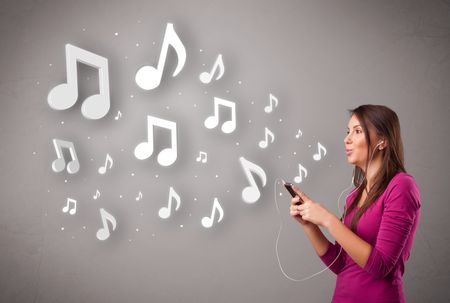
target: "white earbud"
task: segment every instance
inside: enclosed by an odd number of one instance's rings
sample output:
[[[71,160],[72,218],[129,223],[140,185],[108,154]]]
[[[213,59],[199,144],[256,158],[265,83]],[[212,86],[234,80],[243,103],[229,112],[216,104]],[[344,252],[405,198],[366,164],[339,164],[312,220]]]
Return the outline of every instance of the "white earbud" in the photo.
[[[385,140],[382,140],[378,143],[377,144],[375,147],[376,148],[385,142],[383,141]],[[380,150],[382,150],[381,146],[379,149]]]

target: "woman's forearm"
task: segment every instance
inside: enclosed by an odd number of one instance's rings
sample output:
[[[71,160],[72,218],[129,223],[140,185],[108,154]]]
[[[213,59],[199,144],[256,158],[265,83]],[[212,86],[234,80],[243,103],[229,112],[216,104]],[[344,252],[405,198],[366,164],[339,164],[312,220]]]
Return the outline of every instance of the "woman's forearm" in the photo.
[[[330,244],[329,240],[325,237],[320,229],[317,225],[310,223],[309,224],[303,225],[303,229],[319,257],[323,256],[327,251]]]

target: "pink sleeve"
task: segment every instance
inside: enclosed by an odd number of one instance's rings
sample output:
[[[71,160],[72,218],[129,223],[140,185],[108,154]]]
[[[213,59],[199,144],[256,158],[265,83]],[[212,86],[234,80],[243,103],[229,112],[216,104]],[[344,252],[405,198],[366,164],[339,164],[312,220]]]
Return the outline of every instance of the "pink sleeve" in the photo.
[[[405,176],[397,181],[389,190],[384,201],[384,210],[375,246],[372,249],[364,269],[365,270],[378,278],[382,278],[388,275],[394,267],[398,260],[406,244],[413,226],[415,218],[419,211],[420,205],[420,195],[417,187],[413,179],[409,176]]]
[[[345,263],[344,256],[343,257],[344,252],[343,249],[337,260],[333,263],[339,253],[341,247],[338,243],[332,244],[334,243],[330,243],[327,250],[325,254],[320,257],[323,262],[326,266],[330,266],[330,270],[334,272],[335,274],[339,274],[342,270],[343,267]],[[332,264],[331,266],[329,265]]]

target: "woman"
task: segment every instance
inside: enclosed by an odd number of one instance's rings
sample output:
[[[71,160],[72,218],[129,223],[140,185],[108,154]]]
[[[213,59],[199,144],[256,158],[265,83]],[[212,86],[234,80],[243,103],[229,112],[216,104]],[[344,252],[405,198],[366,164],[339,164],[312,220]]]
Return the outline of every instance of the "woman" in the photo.
[[[348,126],[347,135],[344,140],[348,162],[355,166],[353,182],[356,188],[348,195],[342,222],[334,215],[296,188],[297,196],[291,200],[290,214],[299,221],[315,250],[322,260],[338,276],[332,302],[405,302],[402,284],[403,273],[412,248],[414,236],[420,216],[420,194],[413,177],[406,173],[403,162],[403,149],[398,118],[395,112],[385,106],[373,105],[362,105],[350,111],[351,115]],[[330,243],[317,226],[323,226],[336,240],[335,244]],[[300,205],[300,198],[304,201]]]

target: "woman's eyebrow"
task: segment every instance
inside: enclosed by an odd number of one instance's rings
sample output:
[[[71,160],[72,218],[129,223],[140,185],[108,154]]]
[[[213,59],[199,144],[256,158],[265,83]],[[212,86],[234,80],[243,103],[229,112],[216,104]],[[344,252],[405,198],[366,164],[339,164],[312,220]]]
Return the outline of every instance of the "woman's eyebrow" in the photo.
[[[353,126],[353,129],[357,127],[361,127],[361,125],[357,125]],[[346,128],[349,129],[349,127]]]

